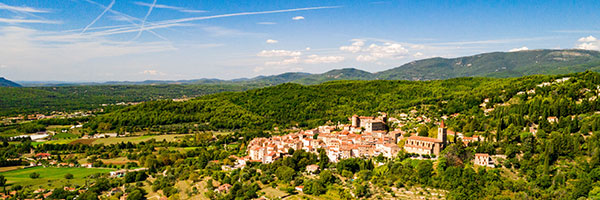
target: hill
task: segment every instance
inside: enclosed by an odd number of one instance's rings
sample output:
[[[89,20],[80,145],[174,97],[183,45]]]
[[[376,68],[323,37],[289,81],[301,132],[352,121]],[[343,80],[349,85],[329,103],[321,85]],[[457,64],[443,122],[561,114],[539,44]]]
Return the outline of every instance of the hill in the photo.
[[[105,85],[83,86],[41,87],[0,87],[0,116],[37,113],[42,113],[54,111],[60,111],[87,110],[101,107],[102,104],[116,104],[122,102],[137,102],[154,100],[192,97],[228,91],[243,91],[251,87],[228,84],[204,84],[200,85]]]
[[[544,74],[551,75],[581,72],[588,70],[600,72],[600,52],[585,50],[569,49],[565,50],[532,50],[513,52],[495,52],[455,58],[442,58],[438,57],[414,61],[385,71],[373,73],[353,68],[336,69],[320,74],[315,74],[300,72],[290,72],[276,75],[228,80],[212,79],[177,80],[149,80],[138,82],[129,82],[79,83],[46,83],[32,82],[26,86],[56,86],[79,85],[150,85],[173,84],[181,85],[200,84],[235,84],[256,87],[272,86],[284,83],[295,83],[310,85],[336,80],[438,80],[462,77],[518,77],[537,74]]]
[[[596,71],[600,71],[600,52],[596,51],[580,50],[527,50],[529,51],[507,52],[499,52],[487,53],[470,56],[449,59],[445,58],[433,58],[415,61],[392,69],[376,73],[376,77],[386,80],[425,80],[446,79],[458,77],[517,77],[536,74],[561,74],[579,72],[587,70]]]
[[[0,87],[21,87],[21,85],[17,83],[13,82],[2,77],[0,77]]]
[[[507,101],[519,91],[526,91],[543,82],[550,81],[560,76],[548,76],[537,75],[518,78],[494,78],[472,77],[456,78],[447,80],[419,81],[378,80],[368,81],[335,81],[309,86],[292,83],[240,92],[212,94],[185,102],[160,101],[150,102],[126,108],[97,118],[97,123],[108,123],[115,127],[125,126],[138,128],[191,122],[205,124],[207,129],[234,129],[255,127],[269,129],[276,127],[289,127],[293,126],[308,127],[313,127],[329,121],[345,121],[351,114],[372,115],[378,112],[396,113],[404,109],[423,104],[429,104],[440,107],[434,110],[442,114],[451,114],[463,111],[468,111],[479,106],[485,98],[492,98],[492,102],[498,102]],[[596,79],[600,74],[593,72],[563,75],[577,77],[572,80],[584,79],[587,84],[595,84]],[[590,85],[586,88],[596,88]]]

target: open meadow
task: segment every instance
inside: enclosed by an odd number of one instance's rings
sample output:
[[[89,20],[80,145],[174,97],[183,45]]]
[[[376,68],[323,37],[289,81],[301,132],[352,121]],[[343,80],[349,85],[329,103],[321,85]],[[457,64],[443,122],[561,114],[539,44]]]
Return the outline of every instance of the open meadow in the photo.
[[[114,170],[113,169],[97,168],[67,168],[47,167],[39,167],[35,167],[2,172],[0,174],[6,177],[8,185],[20,185],[25,187],[32,186],[45,186],[45,188],[52,188],[70,185],[81,185],[85,184],[85,178],[91,175],[99,173],[107,173]],[[35,172],[39,174],[39,178],[33,179],[29,175]],[[73,179],[66,179],[65,174],[73,174]]]

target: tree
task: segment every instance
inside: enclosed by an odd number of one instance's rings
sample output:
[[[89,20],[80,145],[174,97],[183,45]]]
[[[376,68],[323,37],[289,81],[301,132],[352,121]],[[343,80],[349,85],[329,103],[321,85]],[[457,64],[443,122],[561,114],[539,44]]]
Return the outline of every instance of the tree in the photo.
[[[427,137],[429,134],[429,130],[427,126],[426,125],[423,125],[419,126],[417,130],[418,136],[420,136]]]
[[[319,148],[319,169],[322,170],[326,169],[327,166],[329,162],[329,157],[327,155],[325,150],[321,148]]]
[[[143,189],[139,188],[132,188],[134,189],[130,189],[129,194],[127,197],[127,200],[143,200],[147,199],[145,197],[146,193]]]
[[[420,161],[417,166],[417,173],[419,181],[423,184],[427,184],[429,181],[432,175],[433,167],[433,163],[432,165],[431,161]]]
[[[95,193],[90,191],[87,191],[83,193],[76,199],[83,200],[98,200],[98,194]]]
[[[285,166],[281,166],[277,168],[276,172],[276,176],[277,176],[279,180],[281,180],[285,182],[288,182],[292,180],[295,174],[294,168],[293,170],[292,168]]]
[[[30,174],[29,177],[33,179],[36,179],[40,177],[40,174],[36,172],[34,172]]]
[[[0,175],[0,186],[3,187],[3,190],[5,194],[7,194],[6,189],[6,182],[7,182],[6,178],[2,175]]]
[[[70,173],[66,173],[68,174],[65,174],[64,178],[65,176],[65,179],[73,179],[74,177],[74,175]]]

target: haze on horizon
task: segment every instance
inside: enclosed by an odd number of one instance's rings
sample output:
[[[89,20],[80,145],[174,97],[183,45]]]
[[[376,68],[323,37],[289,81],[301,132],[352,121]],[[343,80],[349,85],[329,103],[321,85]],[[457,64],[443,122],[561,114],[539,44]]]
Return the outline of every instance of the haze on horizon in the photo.
[[[0,8],[0,77],[22,81],[81,81],[86,82],[109,81],[174,80],[209,78],[231,79],[296,71],[318,73],[335,69],[352,67],[372,72],[393,68],[414,60],[435,57],[455,57],[495,51],[515,51],[531,49],[577,49],[600,50],[600,24],[599,1],[533,1],[472,2],[418,1],[296,1],[290,2],[268,1],[240,1],[96,0],[47,1],[1,0]]]

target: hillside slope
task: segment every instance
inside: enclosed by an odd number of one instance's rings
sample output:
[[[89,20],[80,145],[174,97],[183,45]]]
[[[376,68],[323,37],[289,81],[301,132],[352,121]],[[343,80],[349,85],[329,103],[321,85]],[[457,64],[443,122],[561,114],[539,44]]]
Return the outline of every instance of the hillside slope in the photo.
[[[17,83],[13,82],[2,77],[0,77],[0,87],[21,87],[21,85]]]
[[[376,73],[377,78],[388,80],[423,80],[446,79],[458,77],[517,77],[536,74],[548,74],[546,75],[580,72],[588,70],[595,71],[600,71],[600,52],[596,51],[578,50],[528,50],[530,51],[506,52],[499,52],[487,53],[470,56],[449,59],[445,58],[433,58],[415,61],[395,68]]]
[[[329,121],[345,121],[351,114],[372,115],[378,112],[386,112],[392,114],[404,109],[423,104],[427,104],[439,106],[436,112],[448,114],[469,110],[478,107],[485,98],[492,98],[492,102],[502,102],[509,99],[520,91],[528,91],[543,82],[547,82],[563,76],[571,76],[570,81],[582,81],[594,88],[600,78],[600,74],[593,72],[581,73],[555,76],[539,75],[516,78],[493,78],[473,77],[457,78],[446,80],[422,81],[375,80],[371,81],[334,81],[321,84],[308,86],[292,83],[240,92],[222,93],[204,96],[191,101],[183,102],[164,101],[148,103],[130,107],[99,117],[97,122],[111,123],[113,128],[123,126],[143,128],[152,125],[163,125],[194,122],[204,124],[210,129],[230,129],[260,127],[265,128],[298,126],[303,127],[313,127]],[[235,113],[230,109],[235,106]]]

